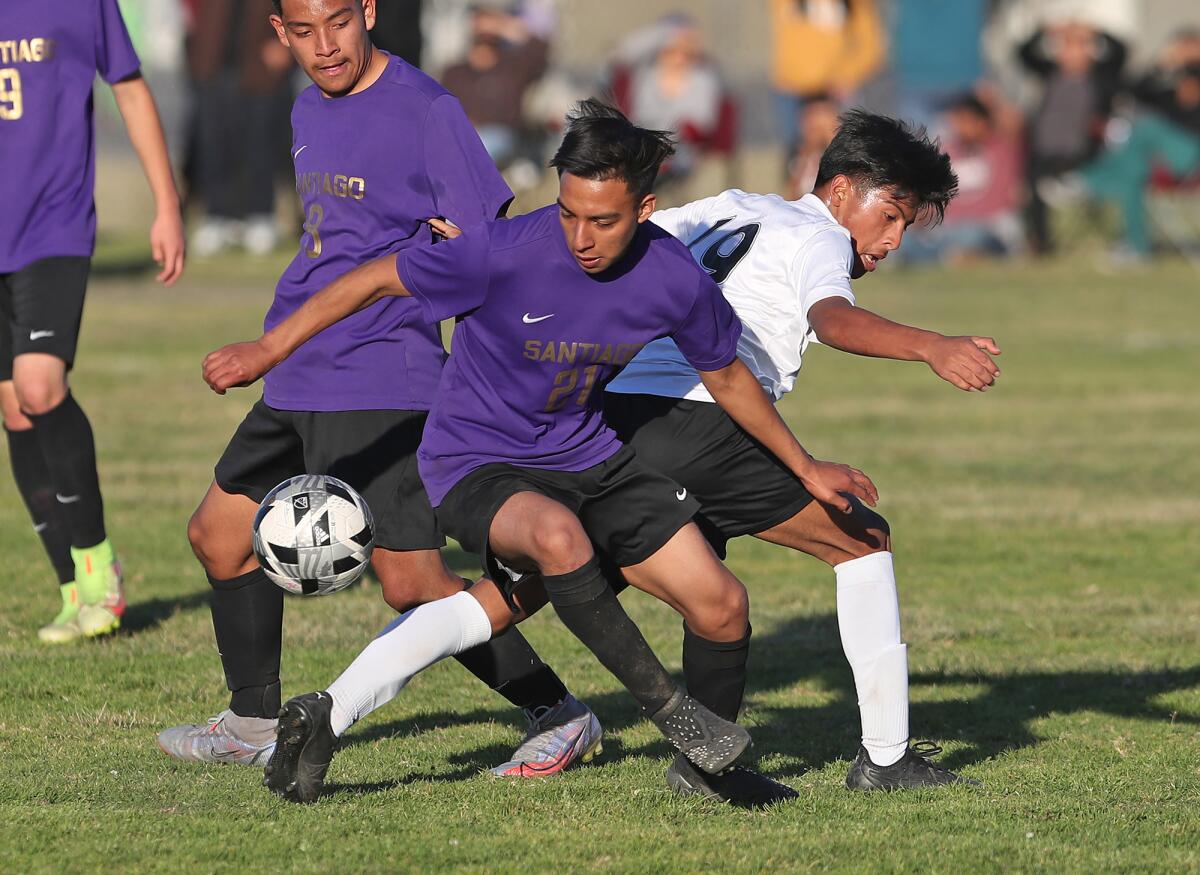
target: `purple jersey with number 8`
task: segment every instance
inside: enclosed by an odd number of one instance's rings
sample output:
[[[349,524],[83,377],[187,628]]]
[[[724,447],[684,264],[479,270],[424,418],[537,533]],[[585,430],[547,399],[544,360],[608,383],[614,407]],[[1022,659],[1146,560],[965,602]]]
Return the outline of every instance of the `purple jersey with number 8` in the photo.
[[[444,217],[463,227],[496,217],[512,197],[457,100],[433,80],[398,58],[392,57],[380,78],[360,93],[330,99],[312,85],[296,99],[292,117],[296,186],[305,215],[299,250],[278,283],[275,298],[265,320],[265,331],[277,325],[323,286],[357,266],[391,252],[432,247],[429,217]],[[427,410],[432,403],[444,357],[437,325],[423,320],[414,302],[395,297],[382,300],[317,334],[265,377],[264,401],[275,409],[313,411],[381,409]]]

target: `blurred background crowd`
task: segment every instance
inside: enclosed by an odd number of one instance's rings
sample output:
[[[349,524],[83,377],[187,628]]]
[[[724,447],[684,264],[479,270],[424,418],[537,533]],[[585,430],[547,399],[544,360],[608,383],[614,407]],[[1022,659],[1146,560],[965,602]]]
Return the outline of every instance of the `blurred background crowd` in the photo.
[[[798,197],[811,189],[819,158],[845,108],[856,105],[910,119],[937,134],[952,158],[961,186],[943,225],[905,238],[905,258],[918,262],[1042,256],[1102,240],[1105,259],[1132,264],[1169,250],[1200,260],[1200,6],[1193,0],[604,0],[380,0],[376,44],[423,68],[457,96],[519,198],[518,210],[551,200],[554,182],[544,169],[570,103],[590,95],[608,96],[641,125],[676,131],[681,146],[663,174],[659,200],[677,204],[734,187]],[[257,256],[292,244],[298,224],[291,188],[289,109],[297,89],[307,85],[267,22],[271,0],[120,0],[168,128],[168,137],[185,176],[191,253],[204,258],[239,248]],[[102,231],[137,209],[136,174],[121,172],[121,152],[102,149],[99,191]],[[119,130],[101,120],[101,136]]]

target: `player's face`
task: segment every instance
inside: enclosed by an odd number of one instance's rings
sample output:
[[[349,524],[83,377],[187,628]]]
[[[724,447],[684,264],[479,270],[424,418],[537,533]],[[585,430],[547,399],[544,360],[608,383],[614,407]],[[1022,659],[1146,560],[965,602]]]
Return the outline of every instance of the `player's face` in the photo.
[[[651,194],[639,199],[629,189],[625,181],[617,179],[599,181],[584,179],[565,172],[561,176],[558,202],[561,222],[568,247],[583,270],[589,274],[599,274],[620,260],[636,234],[638,226],[649,218],[655,207],[655,196]]]
[[[317,86],[327,95],[338,96],[352,92],[364,75],[372,58],[372,48],[368,34],[375,22],[375,0],[282,0],[282,15],[271,15],[271,21],[281,42],[290,49],[297,62]]]
[[[839,176],[832,180],[828,197],[828,205],[835,219],[850,232],[855,252],[856,262],[851,274],[853,279],[875,270],[888,253],[899,248],[905,232],[916,218],[917,205],[912,197],[900,197],[888,188],[863,189],[844,176]]]

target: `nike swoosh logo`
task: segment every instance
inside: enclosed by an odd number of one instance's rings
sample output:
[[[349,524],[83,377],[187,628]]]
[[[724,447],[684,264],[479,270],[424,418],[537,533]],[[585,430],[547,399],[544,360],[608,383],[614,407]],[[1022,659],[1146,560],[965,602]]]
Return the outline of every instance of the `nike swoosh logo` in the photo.
[[[60,503],[67,504],[73,503],[79,501],[81,496],[79,495],[64,496],[56,493],[56,498]]]
[[[304,145],[299,148],[293,155],[294,161],[299,156],[301,152],[308,148],[308,145]]]
[[[45,330],[41,331],[30,331],[30,340],[33,341],[42,338],[55,336],[55,331],[51,330]]]
[[[534,324],[553,317],[555,314],[551,313],[543,316],[533,317],[528,313],[523,315],[522,320],[525,324]]]
[[[35,533],[40,533],[48,528],[48,523],[42,523],[38,524],[34,526]]]
[[[686,499],[687,495],[687,489],[683,489],[676,492],[675,496],[677,500],[682,501]]]

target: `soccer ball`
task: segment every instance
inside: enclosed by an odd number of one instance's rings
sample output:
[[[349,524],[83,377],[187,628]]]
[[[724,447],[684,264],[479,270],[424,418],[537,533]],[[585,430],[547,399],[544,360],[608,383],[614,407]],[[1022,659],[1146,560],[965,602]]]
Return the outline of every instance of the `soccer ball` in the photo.
[[[328,595],[347,587],[360,577],[368,564],[374,543],[374,525],[370,510],[363,498],[345,482],[327,475],[301,475],[283,482],[270,491],[261,503],[253,521],[253,549],[265,573],[276,584],[291,593],[307,595]]]

